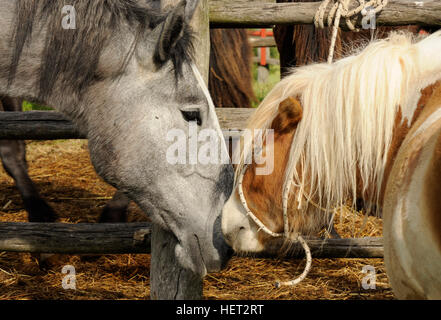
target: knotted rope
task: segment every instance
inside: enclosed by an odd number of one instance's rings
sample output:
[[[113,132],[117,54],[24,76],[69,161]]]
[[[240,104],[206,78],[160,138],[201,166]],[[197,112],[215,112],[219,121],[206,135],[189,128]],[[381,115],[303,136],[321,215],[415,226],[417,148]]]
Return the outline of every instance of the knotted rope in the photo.
[[[351,31],[357,32],[360,30],[355,27],[351,19],[353,17],[361,13],[364,17],[368,14],[376,14],[382,10],[387,4],[389,0],[356,0],[360,4],[353,9],[349,9],[349,6],[352,0],[323,0],[323,1],[319,7],[314,18],[314,24],[316,28],[324,28],[325,26],[324,22],[325,14],[331,1],[334,2],[328,14],[327,21],[327,25],[332,27],[332,35],[330,48],[328,58],[328,63],[332,63],[335,47],[335,45],[341,18],[344,18],[347,26]],[[373,10],[366,11],[369,6]]]
[[[248,164],[245,164],[237,179],[237,188],[240,200],[248,218],[254,221],[259,228],[257,232],[263,231],[267,234],[275,238],[283,237],[292,241],[298,241],[301,245],[304,251],[307,260],[305,268],[301,275],[294,280],[282,282],[276,280],[275,287],[279,288],[282,286],[294,286],[304,280],[310,271],[312,263],[312,257],[310,249],[307,243],[299,233],[291,234],[289,230],[288,211],[288,201],[291,183],[290,183],[284,188],[282,196],[284,231],[281,233],[274,232],[265,226],[262,221],[259,220],[249,208],[243,191],[243,179],[248,168]],[[257,149],[255,153],[259,154],[262,150]],[[252,154],[248,155],[248,160],[251,160]]]
[[[246,164],[243,169],[238,178],[238,193],[242,204],[246,212],[246,216],[252,219],[256,224],[259,228],[257,232],[263,231],[271,236],[275,238],[282,237],[289,238],[300,243],[304,249],[307,260],[305,268],[302,274],[297,278],[291,281],[281,282],[277,281],[275,284],[276,288],[283,286],[293,286],[299,283],[305,279],[311,268],[312,262],[312,258],[311,254],[310,249],[307,243],[300,234],[297,234],[290,236],[288,225],[287,202],[288,198],[289,188],[286,188],[283,194],[283,209],[284,229],[284,233],[276,233],[267,228],[253,213],[249,208],[243,192],[243,179],[245,174],[248,167]]]

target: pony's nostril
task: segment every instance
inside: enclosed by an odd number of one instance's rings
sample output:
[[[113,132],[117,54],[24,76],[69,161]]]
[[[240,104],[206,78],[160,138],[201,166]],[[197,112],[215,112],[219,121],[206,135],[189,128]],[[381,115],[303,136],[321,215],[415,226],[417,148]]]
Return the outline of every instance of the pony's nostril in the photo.
[[[244,226],[240,226],[235,228],[229,232],[228,233],[224,233],[224,238],[228,245],[232,245],[242,231],[246,229]]]

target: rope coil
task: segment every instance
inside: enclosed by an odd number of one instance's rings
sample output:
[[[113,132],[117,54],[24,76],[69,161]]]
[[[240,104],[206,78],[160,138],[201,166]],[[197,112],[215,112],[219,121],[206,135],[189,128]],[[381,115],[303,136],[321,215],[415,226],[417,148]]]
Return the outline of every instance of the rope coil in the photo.
[[[388,4],[388,0],[372,0],[368,1],[364,0],[356,0],[359,5],[351,9],[349,5],[354,0],[323,0],[316,13],[314,19],[314,24],[316,28],[325,28],[325,25],[324,21],[326,12],[331,2],[332,1],[333,4],[328,14],[327,21],[328,26],[332,27],[332,35],[330,48],[328,58],[328,63],[332,63],[335,47],[336,40],[341,18],[345,19],[346,26],[352,31],[357,32],[359,31],[350,19],[359,14],[365,16],[368,14],[376,14],[382,10]],[[372,10],[367,11],[367,8],[372,8]]]

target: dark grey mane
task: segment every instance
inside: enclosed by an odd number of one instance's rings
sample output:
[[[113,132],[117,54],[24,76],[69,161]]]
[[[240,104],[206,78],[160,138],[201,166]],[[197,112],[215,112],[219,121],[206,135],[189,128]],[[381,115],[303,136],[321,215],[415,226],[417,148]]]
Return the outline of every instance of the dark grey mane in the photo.
[[[39,98],[44,101],[52,92],[56,82],[60,80],[63,88],[69,89],[81,96],[82,91],[96,81],[100,81],[100,76],[97,72],[98,62],[104,48],[110,45],[109,41],[114,34],[120,30],[124,24],[134,28],[135,40],[127,54],[121,61],[121,72],[125,69],[126,65],[133,53],[136,46],[147,30],[151,30],[165,20],[167,13],[162,13],[150,7],[140,5],[138,0],[71,0],[67,1],[59,0],[16,0],[16,14],[15,31],[12,36],[11,42],[14,49],[9,74],[9,84],[13,82],[24,46],[31,41],[32,30],[37,24],[42,23],[47,27],[47,36],[41,58],[40,76],[37,85],[39,89]],[[186,26],[183,36],[176,45],[168,58],[173,62],[176,78],[182,74],[182,64],[191,59],[193,49],[192,44],[192,35],[190,27]],[[62,28],[61,20],[62,16],[62,8],[66,5],[73,5],[76,11],[77,21],[75,30],[66,30]],[[156,58],[154,63],[159,64]]]

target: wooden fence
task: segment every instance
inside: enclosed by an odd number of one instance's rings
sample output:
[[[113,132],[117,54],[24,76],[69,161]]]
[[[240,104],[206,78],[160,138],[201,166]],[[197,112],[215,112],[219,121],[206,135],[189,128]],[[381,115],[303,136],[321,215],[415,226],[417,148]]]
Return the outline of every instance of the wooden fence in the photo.
[[[42,253],[75,254],[104,254],[151,253],[151,243],[152,227],[150,223],[81,223],[77,224],[57,223],[0,223],[0,251]],[[307,240],[315,258],[383,258],[383,247],[381,238],[361,238],[359,239],[328,239],[324,240],[314,239]],[[280,240],[276,240],[267,247],[264,253],[254,255],[258,257],[280,257],[280,249],[283,244]],[[300,245],[294,243],[292,248],[285,253],[285,257],[303,258],[304,254]]]
[[[212,0],[210,3],[209,13],[210,25],[213,27],[232,27],[236,26],[245,27],[259,27],[277,25],[312,24],[320,2],[296,3],[273,3],[276,1],[260,1],[257,3],[250,1]],[[379,25],[390,25],[388,26],[415,24],[423,26],[441,26],[441,1],[432,0],[426,1],[389,0],[387,6],[377,15],[376,22]],[[341,21],[341,27],[346,28],[344,21]]]
[[[176,240],[173,235],[149,224],[71,224],[0,223],[0,251],[76,253],[152,253],[151,277],[151,296],[155,299],[200,299],[202,295],[202,280],[199,276],[181,268],[175,260],[174,247]],[[209,47],[209,27],[266,27],[278,24],[286,25],[295,24],[311,24],[316,11],[320,3],[283,3],[277,4],[270,0],[247,1],[241,0],[201,0],[192,25],[198,36],[196,59],[205,79],[208,79]],[[86,138],[85,134],[77,131],[73,125],[56,112],[38,112],[16,113],[0,113],[0,139],[67,139]],[[417,24],[424,26],[441,26],[441,1],[410,1],[389,0],[389,5],[377,16],[377,25],[394,25]],[[374,238],[367,239],[340,239],[321,241],[309,240],[314,257],[382,257],[382,239]],[[218,109],[218,114],[221,125],[228,135],[229,129],[241,129],[253,110],[247,109]],[[263,255],[274,256],[281,244],[275,243]],[[171,0],[162,0],[164,6],[173,5],[177,1]],[[294,257],[298,257],[293,251],[289,254]]]

